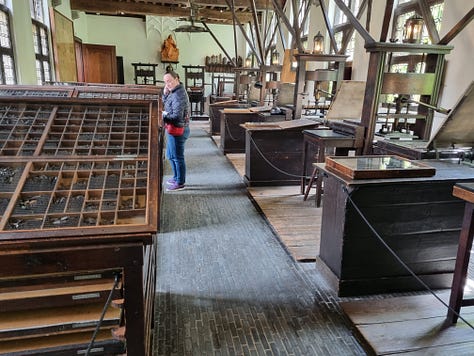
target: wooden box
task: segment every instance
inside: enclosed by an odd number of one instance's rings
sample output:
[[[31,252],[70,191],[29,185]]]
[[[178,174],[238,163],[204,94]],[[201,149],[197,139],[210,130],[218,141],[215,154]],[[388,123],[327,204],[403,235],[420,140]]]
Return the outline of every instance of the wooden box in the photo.
[[[220,112],[220,134],[221,138],[220,143],[220,148],[224,154],[231,153],[245,153],[245,129],[241,125],[247,122],[262,122],[265,118],[258,113],[247,108],[226,108]]]
[[[295,120],[266,123],[251,123],[244,125],[246,129],[245,154],[245,173],[244,180],[248,186],[288,185],[300,184],[300,180],[303,155],[303,130],[317,127],[319,124],[311,120],[300,119]],[[307,156],[308,166],[312,163],[314,155],[313,151]]]
[[[209,111],[210,129],[211,135],[221,135],[221,111],[227,108],[248,108],[249,105],[245,103],[241,103],[236,100],[227,100],[225,101],[221,101],[209,104]]]

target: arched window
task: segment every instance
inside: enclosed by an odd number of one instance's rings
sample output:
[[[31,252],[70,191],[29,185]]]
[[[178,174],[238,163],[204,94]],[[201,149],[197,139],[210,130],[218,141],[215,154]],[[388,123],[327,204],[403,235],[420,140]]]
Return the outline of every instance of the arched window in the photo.
[[[10,10],[6,7],[5,0],[0,0],[0,84],[16,84],[15,65],[11,32],[10,21],[11,17]]]

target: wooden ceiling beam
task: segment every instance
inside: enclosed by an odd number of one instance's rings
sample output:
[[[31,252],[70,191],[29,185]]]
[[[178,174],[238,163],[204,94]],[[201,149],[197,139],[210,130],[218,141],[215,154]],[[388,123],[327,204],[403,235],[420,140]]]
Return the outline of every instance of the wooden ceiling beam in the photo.
[[[157,4],[170,5],[181,4],[188,7],[190,2],[200,7],[227,7],[226,0],[190,0],[192,1],[186,0],[181,1],[169,0],[158,0],[156,1],[147,1]],[[238,9],[246,8],[247,9],[250,7],[249,0],[234,0],[234,7]],[[267,0],[255,0],[255,4],[258,10],[265,10],[268,6]],[[144,2],[138,0],[131,0],[135,1]],[[117,1],[113,0],[111,1]]]
[[[169,17],[186,17],[190,15],[190,9],[178,6],[178,4],[170,5],[160,5],[155,3],[119,2],[107,0],[97,0],[93,1],[85,0],[70,0],[70,4],[71,10],[81,11],[109,15],[119,15],[123,14],[164,16]],[[198,17],[203,17],[209,19],[208,23],[221,23],[232,24],[233,15],[228,11],[222,11],[218,9],[199,8]],[[241,22],[249,22],[252,18],[251,12],[245,13],[236,11],[236,15]]]

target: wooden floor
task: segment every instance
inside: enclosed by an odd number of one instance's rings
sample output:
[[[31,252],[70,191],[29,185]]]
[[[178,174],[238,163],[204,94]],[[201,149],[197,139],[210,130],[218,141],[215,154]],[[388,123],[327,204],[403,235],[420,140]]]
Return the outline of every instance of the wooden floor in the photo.
[[[249,193],[263,213],[277,234],[287,250],[296,261],[303,262],[313,262],[319,254],[320,237],[321,217],[322,206],[316,209],[314,189],[305,202],[300,192],[300,185],[288,186],[248,187]],[[227,157],[242,177],[245,175],[245,154],[226,154]],[[213,136],[213,140],[219,145],[219,136]]]
[[[431,294],[423,295],[396,297],[377,300],[372,299],[344,302],[340,303],[345,313],[350,319],[357,331],[359,339],[365,343],[368,349],[373,350],[374,354],[379,355],[405,354],[410,355],[474,355],[474,330],[461,320],[454,325],[446,325],[446,307]],[[462,309],[461,316],[474,326],[474,307],[467,307]],[[449,292],[440,293],[441,298],[446,304],[449,299]]]
[[[447,308],[431,294],[414,293],[414,295],[369,296],[341,302],[341,306],[354,327],[355,332],[367,349],[376,355],[474,355],[474,329],[460,319],[456,325],[445,326]],[[288,251],[298,262],[313,262],[319,253],[320,229],[322,208],[315,208],[314,190],[309,196],[307,201],[303,201],[299,186],[284,186],[282,187],[248,187],[249,193],[282,241]],[[245,154],[227,154],[227,157],[242,177],[245,173]],[[474,325],[474,306],[461,309],[461,315],[470,325]],[[439,292],[440,298],[446,302],[449,298],[449,290]],[[213,141],[219,146],[219,136],[214,136]]]

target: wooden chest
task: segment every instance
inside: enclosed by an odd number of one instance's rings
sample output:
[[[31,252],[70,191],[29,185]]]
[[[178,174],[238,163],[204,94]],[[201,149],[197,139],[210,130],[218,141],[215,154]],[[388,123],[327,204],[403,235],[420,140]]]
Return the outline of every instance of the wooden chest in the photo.
[[[249,122],[272,122],[285,120],[286,115],[267,115],[263,112],[260,112],[256,109],[250,108],[252,109],[225,109],[221,111],[221,133],[220,148],[224,154],[231,153],[245,153],[245,128],[241,125]]]
[[[268,124],[264,123],[249,124],[245,126],[246,130],[245,153],[245,173],[244,180],[248,186],[252,186],[287,185],[300,184],[300,180],[303,155],[303,130],[317,127],[319,124],[311,120],[299,119],[300,120],[281,121]],[[308,166],[313,162],[314,152],[310,152],[307,156]]]
[[[249,105],[245,103],[241,103],[236,100],[227,100],[213,103],[209,105],[209,119],[210,129],[211,135],[220,135],[221,133],[220,126],[221,128],[221,111],[226,108],[248,108]]]

